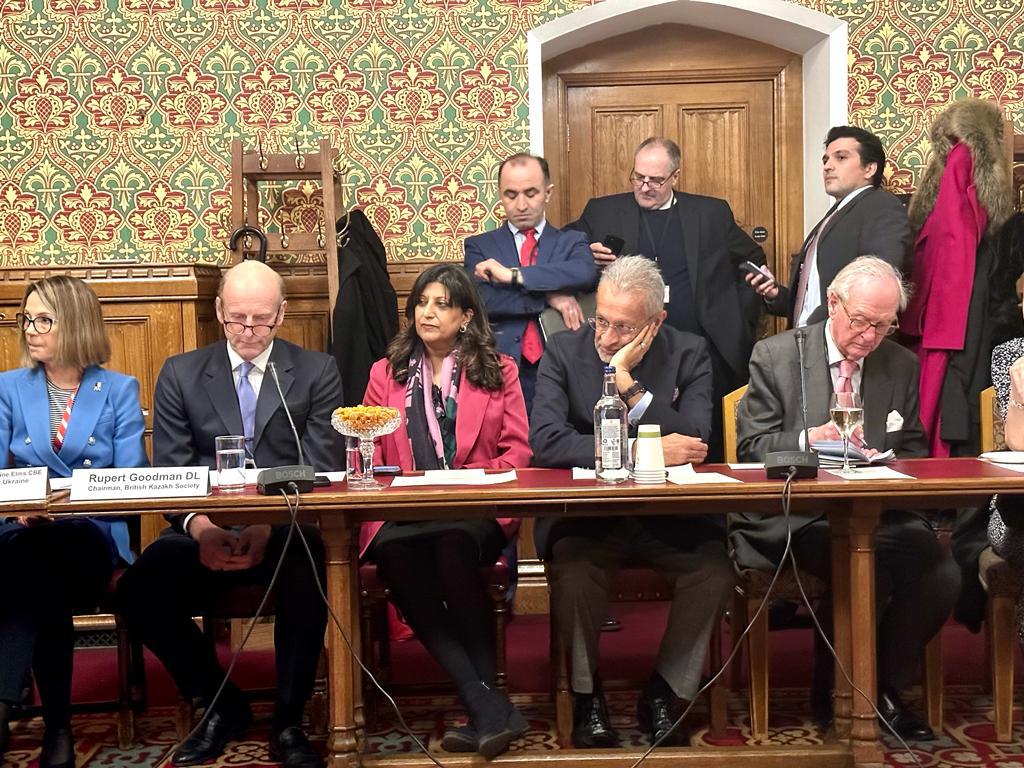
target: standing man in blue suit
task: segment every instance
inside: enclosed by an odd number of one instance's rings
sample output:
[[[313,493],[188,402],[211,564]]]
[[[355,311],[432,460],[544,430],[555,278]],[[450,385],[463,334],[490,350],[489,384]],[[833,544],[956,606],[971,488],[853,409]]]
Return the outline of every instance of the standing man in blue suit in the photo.
[[[589,248],[581,233],[560,230],[546,222],[545,209],[553,189],[548,164],[544,158],[521,153],[509,157],[499,166],[498,179],[501,202],[508,220],[499,229],[469,238],[465,241],[465,267],[477,279],[481,295],[488,311],[499,351],[513,357],[519,365],[519,376],[528,412],[532,406],[538,367],[545,347],[537,317],[547,306],[556,307],[569,330],[578,330],[586,319],[575,297],[575,292],[592,290],[598,276]]]

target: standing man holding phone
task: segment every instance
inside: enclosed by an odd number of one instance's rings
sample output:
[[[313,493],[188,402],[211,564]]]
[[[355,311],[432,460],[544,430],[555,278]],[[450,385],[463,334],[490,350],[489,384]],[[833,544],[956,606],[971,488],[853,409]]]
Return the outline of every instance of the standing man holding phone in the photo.
[[[557,309],[569,331],[578,329],[587,321],[575,297],[576,292],[590,291],[596,283],[597,273],[583,237],[577,232],[560,230],[546,222],[545,210],[553,188],[546,159],[528,154],[516,154],[502,162],[498,170],[499,193],[506,220],[498,229],[468,238],[465,243],[465,267],[475,279],[488,312],[499,352],[512,356],[519,366],[519,377],[528,413],[532,407],[538,368],[545,344],[538,320],[539,315],[548,305]]]
[[[779,286],[769,271],[763,275],[751,274],[746,278],[764,299],[770,313],[789,318],[791,327],[801,327],[827,318],[826,289],[841,269],[861,255],[875,255],[899,269],[903,268],[910,237],[910,228],[906,211],[900,200],[880,187],[884,177],[885,153],[879,138],[863,129],[852,126],[835,126],[827,134],[822,160],[825,192],[837,201],[826,215],[809,233],[799,253],[793,255],[788,286]]]
[[[578,220],[567,227],[585,233],[595,263],[600,269],[614,262],[619,253],[611,246],[621,240],[623,254],[639,254],[657,262],[666,285],[667,324],[679,330],[700,335],[708,342],[713,374],[713,418],[708,460],[719,461],[723,458],[721,423],[721,397],[747,382],[750,353],[756,338],[762,303],[738,270],[741,263],[748,260],[758,265],[765,264],[765,253],[736,223],[729,204],[725,200],[677,191],[674,187],[679,178],[681,155],[678,145],[668,138],[651,137],[642,142],[636,151],[629,180],[633,191],[591,199]]]

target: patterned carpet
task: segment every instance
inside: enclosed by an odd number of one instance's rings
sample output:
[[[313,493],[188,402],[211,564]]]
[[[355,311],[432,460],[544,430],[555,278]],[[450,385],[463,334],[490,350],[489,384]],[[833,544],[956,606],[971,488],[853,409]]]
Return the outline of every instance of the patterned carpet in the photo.
[[[946,686],[946,730],[938,741],[915,747],[917,757],[925,768],[1024,768],[1024,724],[1016,724],[1013,743],[999,744],[994,741],[990,697],[971,686]],[[138,746],[128,751],[117,749],[114,714],[94,714],[75,716],[75,731],[79,768],[156,768],[157,762],[174,739],[173,709],[169,707],[152,708],[138,720]],[[795,689],[773,689],[770,738],[762,744],[795,744],[820,743],[822,736],[806,717],[806,691]],[[453,698],[405,697],[399,700],[409,726],[443,762],[439,743],[444,727],[459,720],[459,710]],[[512,746],[513,750],[557,750],[551,704],[542,695],[516,694],[512,697],[530,721],[530,733]],[[247,741],[234,742],[216,765],[227,768],[270,765],[266,744],[270,705],[258,704],[254,708],[258,720]],[[41,720],[14,722],[12,746],[4,760],[5,768],[28,768],[37,761],[42,728]],[[393,724],[391,714],[381,709],[378,723],[368,730],[366,751],[377,753],[407,753],[415,750],[414,743]],[[610,693],[609,702],[613,723],[626,745],[646,746],[646,738],[637,730],[634,714],[635,694]],[[730,704],[730,728],[725,740],[714,743],[734,745],[756,742],[750,739],[744,697],[733,695]],[[887,740],[887,765],[904,768],[914,762],[893,740]],[[705,710],[695,707],[693,718],[696,745],[713,743],[707,738]]]

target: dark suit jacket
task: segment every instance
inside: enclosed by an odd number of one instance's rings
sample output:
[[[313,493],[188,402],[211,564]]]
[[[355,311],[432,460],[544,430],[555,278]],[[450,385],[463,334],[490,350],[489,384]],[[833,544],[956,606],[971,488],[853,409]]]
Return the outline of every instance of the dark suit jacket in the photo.
[[[219,435],[241,435],[244,431],[225,341],[218,341],[203,348],[168,358],[159,375],[154,394],[153,455],[155,466],[215,465],[215,437]],[[277,337],[269,360],[276,364],[283,392],[300,438],[305,461],[319,471],[334,471],[344,468],[344,444],[341,435],[331,427],[332,411],[342,403],[342,387],[335,359],[325,354],[306,350]],[[255,417],[254,458],[258,468],[297,464],[298,456],[294,438],[273,380],[268,371],[260,388]],[[181,515],[170,520],[180,525]]]
[[[734,216],[727,202],[716,198],[676,192],[676,209],[681,220],[685,253],[673,258],[661,258],[659,264],[664,279],[670,290],[670,301],[667,307],[669,325],[674,325],[675,308],[685,301],[694,303],[703,334],[729,366],[741,384],[745,379],[750,352],[756,338],[757,325],[763,303],[737,269],[745,259],[764,265],[765,257],[761,248],[736,225]],[[631,192],[589,200],[579,220],[567,226],[585,232],[588,242],[600,242],[609,234],[617,235],[625,241],[623,254],[638,254],[641,237],[640,210]],[[685,264],[690,277],[692,295],[684,297],[672,282]]]
[[[586,326],[575,332],[564,332],[551,337],[548,348],[540,364],[530,428],[530,440],[536,467],[593,467],[595,458],[593,409],[602,392],[604,363],[600,360],[594,345],[594,330]],[[705,341],[700,337],[663,325],[648,352],[632,373],[654,397],[639,423],[660,425],[663,435],[675,433],[708,439],[711,428],[711,367]],[[556,518],[542,518],[537,521],[535,532],[537,551],[544,557],[548,557],[552,528],[561,521]],[[608,525],[611,519],[576,519],[592,531]],[[659,522],[651,518],[652,525],[672,528],[673,520]]]
[[[761,340],[754,348],[750,365],[750,385],[737,410],[738,456],[741,461],[763,461],[766,453],[779,450],[798,450],[802,426],[798,353],[793,330]],[[862,362],[861,394],[865,405],[864,431],[867,445],[882,451],[893,449],[902,459],[928,456],[927,443],[919,416],[918,382],[919,368],[917,357],[907,349],[889,340],[883,340],[882,344]],[[807,327],[804,360],[807,394],[807,421],[809,428],[829,422],[829,400],[833,390],[828,364],[824,321]],[[774,551],[785,537],[785,520],[780,516],[762,518],[757,515],[733,515],[730,538],[736,550],[737,560],[743,567],[772,568],[775,564],[758,553]],[[887,416],[894,410],[903,418],[902,430],[887,431]],[[794,515],[803,524],[817,517]]]
[[[560,230],[548,222],[538,240],[535,266],[520,268],[520,285],[515,288],[509,285],[494,285],[478,280],[477,286],[487,310],[499,351],[510,356],[518,363],[520,359],[522,336],[529,321],[534,320],[547,307],[546,294],[550,292],[572,293],[591,290],[596,283],[597,273],[588,244],[578,232]],[[465,266],[471,276],[477,264],[492,257],[507,267],[519,267],[520,261],[513,234],[506,223],[498,229],[468,238],[465,242]]]
[[[905,208],[898,198],[883,189],[872,187],[858,195],[830,219],[819,240],[817,254],[817,265],[820,283],[820,306],[811,315],[809,323],[815,323],[827,319],[826,294],[827,288],[839,271],[858,256],[871,255],[880,257],[900,270],[904,270],[911,238],[910,227]],[[780,287],[780,293],[767,305],[772,314],[789,317],[792,326],[795,322],[795,302],[800,272],[806,260],[808,247],[821,222],[806,237],[799,253],[792,255],[789,285]]]

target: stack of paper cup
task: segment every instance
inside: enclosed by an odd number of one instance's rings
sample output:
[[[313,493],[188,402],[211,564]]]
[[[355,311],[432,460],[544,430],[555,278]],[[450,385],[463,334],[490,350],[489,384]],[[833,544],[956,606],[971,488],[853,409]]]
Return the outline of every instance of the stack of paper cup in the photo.
[[[638,483],[664,483],[666,478],[664,459],[660,430],[660,425],[653,425],[647,424],[638,426],[638,434],[636,444],[636,458],[634,466],[634,480]]]

